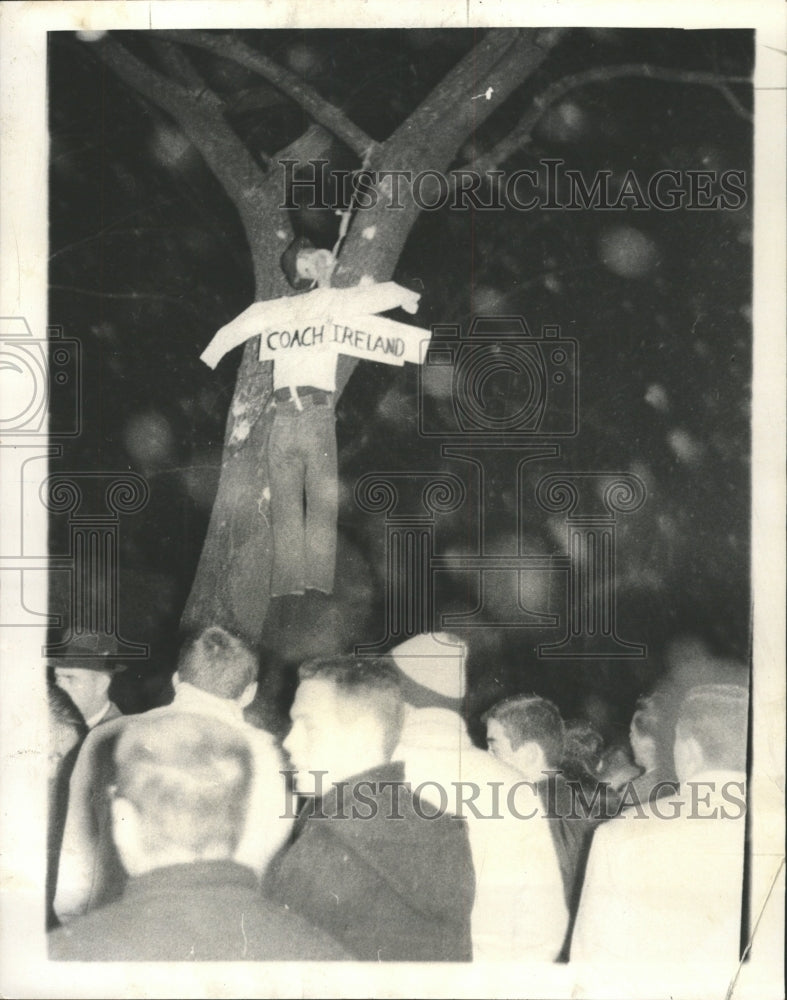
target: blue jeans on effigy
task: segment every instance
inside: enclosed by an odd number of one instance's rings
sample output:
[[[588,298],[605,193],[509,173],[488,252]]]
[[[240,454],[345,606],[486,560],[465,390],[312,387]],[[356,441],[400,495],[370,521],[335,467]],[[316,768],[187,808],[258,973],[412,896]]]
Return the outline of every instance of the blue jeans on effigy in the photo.
[[[271,597],[304,593],[306,587],[331,594],[334,582],[338,504],[338,476],[334,410],[331,395],[328,402],[316,402],[313,396],[301,396],[302,410],[298,410],[294,401],[277,402],[268,447],[269,478],[273,544],[273,564],[271,582]]]

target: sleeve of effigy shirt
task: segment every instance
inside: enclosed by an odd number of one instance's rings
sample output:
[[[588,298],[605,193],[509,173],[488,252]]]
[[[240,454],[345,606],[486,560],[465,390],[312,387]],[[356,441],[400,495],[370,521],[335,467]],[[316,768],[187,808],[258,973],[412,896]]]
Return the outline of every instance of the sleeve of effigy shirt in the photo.
[[[201,355],[201,360],[213,370],[230,350],[266,329],[277,327],[297,326],[318,317],[329,324],[345,310],[353,315],[381,313],[400,307],[413,314],[417,309],[420,295],[393,282],[385,282],[349,288],[317,288],[300,295],[256,302],[217,332]]]
[[[218,330],[199,358],[213,370],[225,355],[235,347],[243,343],[251,337],[258,335],[266,328],[279,325],[284,326],[291,321],[293,313],[304,306],[303,300],[311,297],[314,293],[306,293],[306,295],[255,302],[229,323]]]
[[[417,310],[420,298],[420,294],[390,281],[377,284],[368,284],[340,290],[343,294],[343,304],[348,311],[354,314],[361,315],[377,314],[386,312],[396,308],[401,308],[413,315]]]

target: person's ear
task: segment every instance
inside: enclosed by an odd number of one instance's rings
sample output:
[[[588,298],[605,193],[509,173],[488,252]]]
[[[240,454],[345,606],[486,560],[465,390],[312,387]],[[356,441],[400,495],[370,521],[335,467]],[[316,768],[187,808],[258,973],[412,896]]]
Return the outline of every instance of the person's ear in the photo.
[[[177,689],[181,683],[180,675],[178,670],[176,669],[172,676],[171,681],[172,686],[174,690],[178,690]]]
[[[538,742],[533,740],[529,740],[524,742],[518,749],[516,753],[521,765],[523,772],[534,776],[532,780],[538,780],[544,776],[540,774],[545,768],[545,760],[542,748]]]
[[[246,687],[237,700],[241,708],[246,708],[253,701],[256,696],[258,688],[258,682],[254,681]]]

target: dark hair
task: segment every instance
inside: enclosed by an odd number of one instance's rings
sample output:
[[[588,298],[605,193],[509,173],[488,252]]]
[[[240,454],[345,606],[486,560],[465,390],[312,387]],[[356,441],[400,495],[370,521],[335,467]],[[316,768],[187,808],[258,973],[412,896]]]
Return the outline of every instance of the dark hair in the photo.
[[[228,856],[233,853],[241,837],[246,816],[252,772],[251,752],[245,737],[231,726],[208,716],[169,712],[158,716],[143,715],[132,719],[122,732],[115,749],[117,795],[133,803],[141,819],[145,850],[153,854],[170,845],[185,848],[196,856],[219,849]]]
[[[502,725],[513,749],[516,750],[526,742],[533,741],[541,745],[548,767],[556,766],[562,760],[564,744],[564,724],[558,708],[549,700],[536,695],[517,695],[508,698],[489,709],[481,718],[485,723],[493,719]]]
[[[310,279],[304,278],[297,274],[297,258],[299,253],[305,250],[314,250],[315,246],[307,236],[298,236],[290,243],[280,258],[280,265],[291,286],[297,290],[303,290],[311,287],[313,283]]]
[[[583,719],[573,719],[564,721],[564,738],[563,761],[579,764],[591,773],[595,772],[600,760],[604,747],[604,740],[601,734],[587,721]]]
[[[337,656],[328,658],[318,658],[306,662],[299,667],[298,676],[300,681],[315,679],[330,681],[335,686],[342,700],[351,702],[354,716],[363,713],[374,715],[383,729],[385,754],[390,755],[399,742],[404,718],[404,707],[398,670],[390,657]]]
[[[212,626],[186,641],[180,651],[177,668],[180,679],[217,697],[234,701],[257,679],[258,667],[256,656],[242,640],[219,626]]]
[[[746,768],[748,716],[748,691],[739,685],[725,684],[708,684],[695,687],[688,691],[679,709],[676,734],[679,739],[694,738],[701,748],[706,766],[716,768],[742,771]]]

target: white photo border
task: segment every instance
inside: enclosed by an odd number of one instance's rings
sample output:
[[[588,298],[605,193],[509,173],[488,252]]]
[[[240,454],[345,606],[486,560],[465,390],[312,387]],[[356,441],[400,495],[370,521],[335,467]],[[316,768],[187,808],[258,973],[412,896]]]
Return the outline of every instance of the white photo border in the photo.
[[[46,126],[47,31],[178,28],[437,27],[553,25],[756,29],[752,547],[753,600],[752,921],[756,947],[741,969],[543,966],[452,966],[335,964],[58,964],[47,961],[44,933],[46,705],[40,651],[46,637],[44,628],[5,628],[0,636],[1,855],[0,994],[17,997],[419,997],[694,997],[724,996],[768,1000],[783,996],[785,619],[785,253],[785,6],[780,2],[668,2],[509,2],[396,0],[313,0],[307,5],[291,0],[116,2],[3,3],[0,7],[0,109],[3,135],[0,170],[0,317],[23,316],[35,332],[47,328],[48,144]],[[46,607],[46,572],[26,576],[23,595],[7,586],[3,603],[21,599],[30,608]],[[14,480],[14,454],[3,449],[3,471],[9,472],[2,491],[5,520],[18,515],[23,482]],[[46,540],[45,511],[26,512],[25,538]],[[47,473],[44,457],[24,469],[25,485]]]

